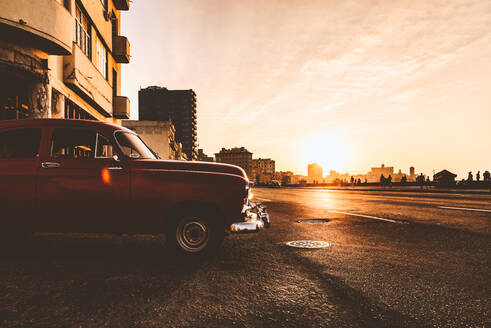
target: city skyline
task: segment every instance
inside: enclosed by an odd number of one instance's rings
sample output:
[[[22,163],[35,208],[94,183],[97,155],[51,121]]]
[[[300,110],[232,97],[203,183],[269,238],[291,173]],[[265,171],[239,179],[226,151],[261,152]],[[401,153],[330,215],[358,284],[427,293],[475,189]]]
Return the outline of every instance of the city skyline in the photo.
[[[491,139],[489,133],[491,122],[491,85],[488,81],[491,74],[491,33],[488,28],[491,21],[491,3],[461,0],[450,3],[441,1],[394,1],[377,3],[358,1],[340,3],[323,1],[285,2],[274,1],[230,3],[221,1],[156,1],[134,2],[131,13],[124,17],[122,29],[132,42],[132,64],[124,68],[123,94],[129,95],[132,105],[132,118],[136,119],[137,100],[136,95],[140,87],[158,85],[174,89],[194,89],[197,95],[199,143],[206,153],[239,145],[252,149],[257,156],[276,158],[278,170],[306,172],[307,163],[318,162],[327,170],[362,172],[366,168],[390,161],[395,167],[406,168],[414,166],[427,174],[445,169],[457,173],[460,180],[470,171],[485,170],[491,161]]]

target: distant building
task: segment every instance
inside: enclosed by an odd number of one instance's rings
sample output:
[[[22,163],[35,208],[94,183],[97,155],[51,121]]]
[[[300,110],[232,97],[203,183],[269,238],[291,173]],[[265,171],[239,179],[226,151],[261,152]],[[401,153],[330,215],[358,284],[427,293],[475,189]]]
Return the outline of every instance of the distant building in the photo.
[[[416,180],[415,167],[411,166],[409,169],[409,176],[407,176],[407,181],[410,182],[415,182]]]
[[[121,11],[129,10],[130,0],[37,0],[33,1],[32,0],[0,1],[0,120],[34,118],[90,119],[120,124],[120,119],[129,119],[130,105],[128,98],[120,95],[121,87],[121,65],[130,62],[130,46],[126,37],[120,35]]]
[[[264,159],[258,158],[260,159],[252,159],[252,179],[255,183],[260,184],[271,184],[274,178],[275,168],[275,161],[270,159]]]
[[[316,163],[313,163],[308,165],[308,182],[316,184],[323,183],[323,167]]]
[[[452,173],[447,170],[443,170],[439,172],[435,174],[434,173],[433,180],[437,187],[450,187],[455,186],[456,182],[455,181],[455,177],[456,179],[457,175]]]
[[[229,149],[222,148],[219,153],[216,153],[215,156],[216,162],[222,163],[226,163],[236,165],[244,169],[249,178],[253,176],[253,171],[252,156],[253,154],[243,147],[238,148],[237,146],[233,148]]]
[[[289,185],[294,183],[294,173],[290,171],[283,172],[279,171],[280,172],[275,172],[274,177],[274,179],[280,182],[282,186],[283,185]]]
[[[259,169],[261,173],[274,175],[275,171],[275,161],[270,159],[264,159],[258,158],[260,159],[253,159],[252,163],[253,167],[253,168],[257,168]]]
[[[197,148],[198,144],[197,137],[197,122],[196,95],[193,90],[169,90],[163,87],[152,86],[147,88],[139,90],[139,120],[165,121],[171,118],[176,130],[176,140],[182,144],[183,150],[189,160],[197,160]]]
[[[214,162],[214,158],[209,156],[205,154],[203,149],[198,149],[197,158],[198,161],[213,162]]]
[[[292,179],[292,184],[298,184],[303,185],[307,184],[308,177],[303,175],[294,175]]]
[[[390,174],[393,178],[394,176],[394,167],[387,167],[383,164],[382,163],[381,167],[372,167],[370,172],[367,173],[366,178],[369,183],[379,182],[382,174],[386,179]]]
[[[122,125],[136,132],[149,147],[157,153],[159,157],[163,159],[180,160],[186,159],[185,155],[182,151],[182,146],[175,140],[175,129],[170,119],[166,121],[150,121],[128,120],[123,120]]]

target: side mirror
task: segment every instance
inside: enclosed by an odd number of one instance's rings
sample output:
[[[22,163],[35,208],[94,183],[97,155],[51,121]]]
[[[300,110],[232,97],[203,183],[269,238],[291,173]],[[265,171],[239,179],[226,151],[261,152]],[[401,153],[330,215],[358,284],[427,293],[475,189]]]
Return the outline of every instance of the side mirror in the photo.
[[[115,162],[120,162],[119,156],[116,154],[115,153],[112,157],[112,160]]]

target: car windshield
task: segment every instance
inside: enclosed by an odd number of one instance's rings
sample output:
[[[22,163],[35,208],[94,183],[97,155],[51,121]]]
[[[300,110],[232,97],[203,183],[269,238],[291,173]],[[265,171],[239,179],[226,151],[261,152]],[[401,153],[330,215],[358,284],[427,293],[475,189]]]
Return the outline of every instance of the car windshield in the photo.
[[[118,131],[115,135],[115,137],[125,155],[131,158],[136,159],[157,159],[155,153],[147,146],[145,144],[137,135],[131,133]]]

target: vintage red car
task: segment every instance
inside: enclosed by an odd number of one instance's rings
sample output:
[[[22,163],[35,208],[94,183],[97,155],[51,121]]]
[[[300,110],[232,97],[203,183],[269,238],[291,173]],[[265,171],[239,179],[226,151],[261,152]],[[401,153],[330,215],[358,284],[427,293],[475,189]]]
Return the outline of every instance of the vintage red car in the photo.
[[[248,200],[251,184],[243,169],[234,165],[200,162],[159,160],[156,155],[134,132],[121,126],[94,121],[47,119],[34,120],[0,121],[0,229],[4,231],[93,232],[114,233],[135,233],[166,234],[169,244],[172,248],[188,254],[201,254],[209,252],[219,246],[227,231],[237,232],[256,231],[269,224],[269,217],[262,206],[255,206]]]

